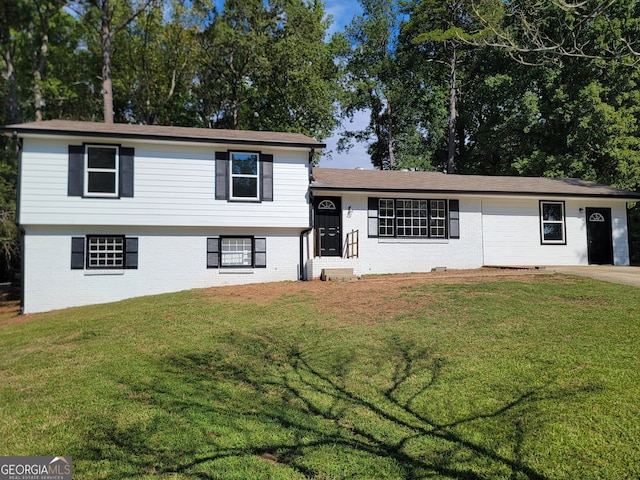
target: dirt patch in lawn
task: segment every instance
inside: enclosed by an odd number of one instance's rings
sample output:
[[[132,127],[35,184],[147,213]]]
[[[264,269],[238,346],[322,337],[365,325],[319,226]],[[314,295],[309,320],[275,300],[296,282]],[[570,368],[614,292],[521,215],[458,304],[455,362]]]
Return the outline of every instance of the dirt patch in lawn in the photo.
[[[223,287],[215,287],[201,291],[203,295],[213,299],[255,303],[261,305],[279,301],[294,303],[301,297],[312,297],[314,306],[318,311],[338,317],[344,321],[348,317],[349,323],[364,324],[377,323],[384,319],[389,319],[407,310],[403,308],[410,304],[413,309],[425,308],[439,300],[422,286],[433,285],[484,283],[500,281],[539,282],[552,276],[559,280],[567,281],[567,277],[532,269],[492,269],[484,268],[472,270],[450,270],[426,273],[366,276],[360,279],[345,281],[329,281],[285,282]]]

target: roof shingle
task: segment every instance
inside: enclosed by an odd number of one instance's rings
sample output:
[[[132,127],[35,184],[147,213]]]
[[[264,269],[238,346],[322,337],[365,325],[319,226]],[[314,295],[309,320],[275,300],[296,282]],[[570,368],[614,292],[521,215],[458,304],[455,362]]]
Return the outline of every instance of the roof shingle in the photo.
[[[92,122],[61,120],[48,120],[46,121],[9,125],[0,128],[7,135],[11,135],[14,131],[18,134],[45,135],[89,136],[118,138],[151,138],[161,140],[186,141],[220,143],[230,143],[252,145],[287,146],[310,148],[324,148],[325,144],[305,135],[297,133],[214,129],[167,126],[122,124],[118,123],[111,124]]]
[[[492,176],[445,174],[436,172],[424,172],[338,169],[324,168],[313,168],[312,190],[355,191],[401,193],[436,193],[525,195],[591,196],[640,199],[640,193],[619,189],[596,183],[577,179],[563,179],[539,177]]]

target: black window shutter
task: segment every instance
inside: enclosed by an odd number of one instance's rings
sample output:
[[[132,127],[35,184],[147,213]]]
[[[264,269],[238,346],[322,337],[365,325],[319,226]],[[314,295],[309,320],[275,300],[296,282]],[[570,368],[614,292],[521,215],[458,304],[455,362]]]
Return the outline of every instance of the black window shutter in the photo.
[[[219,237],[212,237],[207,239],[207,268],[219,268],[219,249],[220,241]]]
[[[229,168],[229,152],[215,152],[215,199],[220,200],[227,200],[229,197],[228,191],[229,187],[229,178],[228,174]]]
[[[379,198],[368,198],[368,237],[379,237],[378,220],[378,212]]]
[[[460,239],[460,231],[459,227],[460,222],[459,217],[459,200],[449,200],[449,238],[454,239]]]
[[[273,201],[273,155],[267,154],[260,154],[261,180],[262,190],[261,201]]]
[[[83,196],[84,166],[84,145],[69,145],[68,150],[69,155],[68,174],[68,196]]]
[[[120,147],[120,197],[134,197],[134,155],[135,151],[134,148],[126,147]]]
[[[125,269],[138,269],[138,238],[134,238],[127,237],[125,240]]]
[[[85,257],[84,253],[85,245],[85,237],[72,237],[71,248],[71,269],[84,269],[85,263]]]
[[[267,264],[266,253],[266,238],[254,238],[254,268],[266,268]]]

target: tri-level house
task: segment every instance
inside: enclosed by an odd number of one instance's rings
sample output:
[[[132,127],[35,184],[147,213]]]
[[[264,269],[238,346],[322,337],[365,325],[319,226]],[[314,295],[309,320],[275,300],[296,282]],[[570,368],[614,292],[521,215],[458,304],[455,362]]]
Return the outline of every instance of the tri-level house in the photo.
[[[23,309],[25,313],[120,300],[126,298],[210,286],[300,279],[301,264],[300,237],[310,227],[309,194],[310,158],[323,144],[300,134],[93,123],[55,120],[4,127],[4,133],[15,136],[20,146],[17,221],[23,233]]]
[[[22,305],[25,313],[120,300],[125,298],[211,286],[318,278],[330,269],[345,269],[357,275],[430,271],[435,268],[478,268],[484,266],[540,266],[544,265],[629,264],[627,202],[640,201],[640,194],[580,180],[452,175],[439,173],[311,168],[312,158],[325,145],[301,134],[53,121],[4,126],[2,132],[15,138],[20,148],[17,221],[23,234]]]

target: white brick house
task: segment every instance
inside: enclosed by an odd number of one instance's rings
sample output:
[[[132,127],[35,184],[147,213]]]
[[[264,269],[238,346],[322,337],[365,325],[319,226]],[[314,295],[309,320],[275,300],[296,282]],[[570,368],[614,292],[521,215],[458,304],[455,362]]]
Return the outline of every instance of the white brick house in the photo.
[[[577,180],[451,175],[432,173],[310,168],[313,154],[325,145],[301,134],[237,131],[63,121],[48,121],[2,127],[3,134],[14,136],[20,148],[17,221],[23,234],[22,311],[29,313],[202,287],[315,278],[328,267],[351,267],[356,274],[424,272],[437,267],[476,268],[486,265],[577,265],[595,263],[629,265],[626,202],[640,200],[640,194]]]

